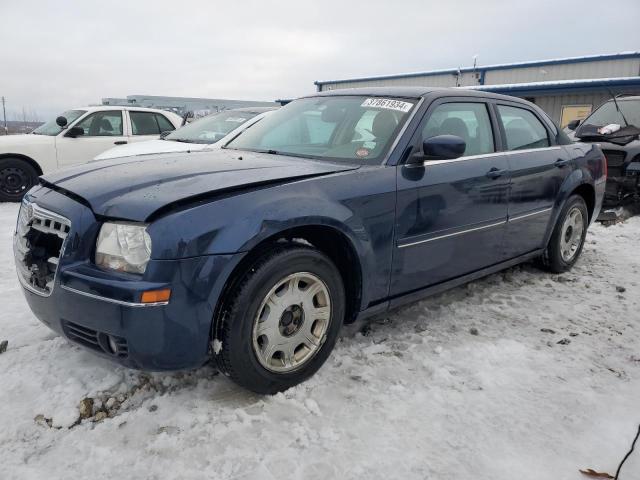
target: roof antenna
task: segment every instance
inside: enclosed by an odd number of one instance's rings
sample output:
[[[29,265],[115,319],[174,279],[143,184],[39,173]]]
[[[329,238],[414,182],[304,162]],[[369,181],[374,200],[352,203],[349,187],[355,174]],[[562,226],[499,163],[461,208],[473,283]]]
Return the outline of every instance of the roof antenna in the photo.
[[[625,126],[628,128],[629,124],[626,118],[621,110],[617,101],[617,96],[613,94],[612,90],[608,89],[608,91],[611,96],[612,97],[617,110],[620,114],[625,123]]]

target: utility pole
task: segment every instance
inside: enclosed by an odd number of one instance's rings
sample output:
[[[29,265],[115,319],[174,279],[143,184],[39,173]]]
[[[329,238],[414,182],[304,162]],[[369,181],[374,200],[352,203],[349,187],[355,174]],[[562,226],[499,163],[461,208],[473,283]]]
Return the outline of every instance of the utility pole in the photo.
[[[4,134],[7,135],[8,135],[8,130],[6,116],[5,102],[5,98],[6,97],[2,96],[3,117],[4,125]]]

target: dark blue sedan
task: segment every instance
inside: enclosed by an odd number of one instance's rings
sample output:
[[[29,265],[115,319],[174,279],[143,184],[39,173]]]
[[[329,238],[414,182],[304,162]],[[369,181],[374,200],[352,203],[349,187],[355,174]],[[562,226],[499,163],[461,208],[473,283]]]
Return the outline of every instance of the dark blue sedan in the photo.
[[[605,184],[606,161],[597,144],[573,144],[537,106],[517,98],[455,89],[383,88],[326,92],[294,101],[237,136],[219,151],[166,154],[96,162],[45,176],[25,197],[18,218],[14,246],[18,276],[31,309],[41,321],[70,340],[129,367],[150,370],[171,370],[197,367],[212,359],[223,372],[245,387],[264,394],[283,390],[311,376],[329,356],[343,323],[380,314],[398,306],[534,258],[554,273],[569,270],[581,254],[588,226],[600,210]]]

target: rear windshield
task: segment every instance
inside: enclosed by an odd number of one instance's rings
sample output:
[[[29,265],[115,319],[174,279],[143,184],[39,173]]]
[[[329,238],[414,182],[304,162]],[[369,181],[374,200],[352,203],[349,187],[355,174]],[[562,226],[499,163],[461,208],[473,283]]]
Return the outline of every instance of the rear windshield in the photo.
[[[380,163],[384,157],[415,106],[417,99],[354,96],[330,96],[307,98],[293,101],[242,133],[228,144],[226,148],[295,156],[318,159],[337,160],[361,163]]]
[[[614,124],[625,125],[625,119],[630,124],[640,128],[640,100],[636,99],[627,99],[621,98],[616,100],[624,118],[621,114],[613,101],[609,101],[603,104],[588,117],[583,123],[583,125],[591,125],[599,127]]]
[[[246,111],[236,111],[230,110],[210,115],[195,121],[173,132],[165,137],[165,140],[186,142],[189,143],[204,143],[209,144],[214,143],[220,140],[230,132],[257,115],[259,113]]]

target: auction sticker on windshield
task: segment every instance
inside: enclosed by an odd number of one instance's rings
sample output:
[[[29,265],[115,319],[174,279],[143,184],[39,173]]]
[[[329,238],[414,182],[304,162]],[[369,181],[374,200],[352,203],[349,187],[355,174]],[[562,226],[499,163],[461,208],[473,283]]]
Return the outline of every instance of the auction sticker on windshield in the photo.
[[[405,113],[409,111],[413,105],[412,103],[397,100],[381,98],[368,98],[360,105],[363,107],[370,107],[387,109],[405,112]]]

